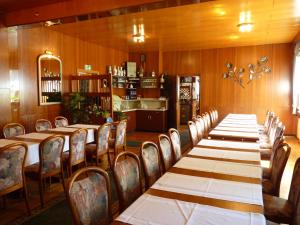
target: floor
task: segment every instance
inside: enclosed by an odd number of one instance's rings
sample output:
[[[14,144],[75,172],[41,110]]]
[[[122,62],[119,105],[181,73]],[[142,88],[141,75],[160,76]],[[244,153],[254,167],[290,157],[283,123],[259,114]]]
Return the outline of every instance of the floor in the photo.
[[[24,202],[19,193],[13,195],[8,197],[6,203],[6,209],[3,209],[2,201],[0,201],[0,225],[5,224],[21,224],[26,216],[25,206]],[[281,184],[280,193],[280,197],[287,198],[289,190],[293,169],[296,160],[300,155],[300,142],[294,137],[290,136],[286,137],[286,141],[291,147],[291,154],[284,172]],[[62,186],[58,183],[54,184],[46,191],[46,203],[45,210],[49,207],[64,198]],[[39,199],[37,182],[34,180],[28,179],[30,205],[33,210],[33,216],[41,212],[39,203]],[[157,141],[158,133],[140,132],[134,132],[127,135],[127,141],[138,141],[140,142],[145,141]],[[129,147],[126,149],[135,153],[139,153],[139,147]],[[268,162],[264,161],[262,166],[267,166]],[[105,163],[104,167],[107,167],[107,164]]]

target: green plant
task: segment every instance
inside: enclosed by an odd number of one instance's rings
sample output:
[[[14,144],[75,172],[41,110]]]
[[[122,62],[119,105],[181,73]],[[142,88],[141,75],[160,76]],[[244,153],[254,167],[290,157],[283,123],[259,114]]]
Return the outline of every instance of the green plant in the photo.
[[[65,101],[64,99],[64,105],[65,109],[72,119],[72,122],[75,123],[83,122],[85,123],[89,121],[89,114],[86,113],[85,106],[85,96],[81,95],[79,92],[71,94]]]

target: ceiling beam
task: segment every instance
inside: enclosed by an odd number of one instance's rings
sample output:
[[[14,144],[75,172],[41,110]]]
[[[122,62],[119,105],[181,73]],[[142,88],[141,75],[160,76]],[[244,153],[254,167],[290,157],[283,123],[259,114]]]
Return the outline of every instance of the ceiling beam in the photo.
[[[162,0],[106,0],[69,0],[50,4],[24,9],[8,12],[4,16],[4,22],[6,26],[12,26],[29,24],[51,20],[61,18],[81,15],[112,10],[115,9],[146,4],[157,2],[161,2]]]

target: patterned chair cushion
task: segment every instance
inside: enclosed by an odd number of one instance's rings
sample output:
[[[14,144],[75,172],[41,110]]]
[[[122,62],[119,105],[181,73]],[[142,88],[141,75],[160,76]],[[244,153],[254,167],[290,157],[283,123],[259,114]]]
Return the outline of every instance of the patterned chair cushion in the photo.
[[[107,151],[109,147],[109,143],[108,139],[109,141],[110,131],[110,127],[108,124],[107,126],[103,126],[99,128],[100,130],[98,134],[99,134],[98,141],[98,148],[97,150],[99,155],[103,153],[107,152]]]
[[[140,177],[138,165],[136,161],[132,158],[127,158],[118,162],[114,168],[114,172],[116,177],[118,181],[117,184],[119,191],[122,203],[124,208],[126,208],[133,202],[142,194],[140,190],[140,180],[139,182]]]
[[[198,135],[196,125],[193,123],[189,123],[188,126],[189,126],[189,130],[190,136],[193,146],[197,145],[198,141]]]
[[[13,150],[9,150],[1,151],[0,154],[0,191],[4,190],[18,184],[22,184],[23,180],[22,173],[22,165],[24,160],[25,152],[25,148],[20,146],[21,147],[16,148]]]
[[[104,177],[99,174],[93,173],[92,175],[83,179],[74,182],[70,191],[70,199],[76,209],[78,216],[79,214],[80,223],[84,225],[96,225],[109,224],[108,199],[107,186]]]
[[[143,163],[146,175],[147,183],[148,187],[152,186],[155,182],[161,175],[159,164],[159,157],[157,148],[153,145],[149,144],[143,147],[142,153]]]
[[[78,162],[81,162],[85,160],[85,154],[86,136],[87,134],[85,130],[81,130],[80,132],[77,132],[71,136],[71,151],[70,151],[72,155],[71,158],[71,164],[74,165]]]
[[[39,131],[37,132],[48,130],[52,128],[51,123],[48,121],[37,121],[36,126],[36,131]]]
[[[172,154],[172,149],[171,144],[167,138],[161,138],[160,141],[160,148],[162,152],[162,157],[164,165],[166,171],[171,167],[173,163]]]
[[[56,170],[61,169],[61,153],[63,150],[64,139],[60,137],[55,137],[57,138],[53,138],[46,142],[42,151],[43,154],[42,155],[43,164],[42,173],[48,173]]]
[[[182,153],[181,152],[181,148],[180,139],[177,133],[176,132],[172,132],[170,136],[171,141],[172,141],[175,158],[176,163],[181,157]]]
[[[124,121],[122,121],[118,124],[116,132],[116,137],[115,144],[116,148],[119,148],[125,145],[125,141],[126,129],[126,122]]]
[[[65,119],[59,119],[55,120],[55,126],[58,127],[64,127],[68,126],[68,121]]]
[[[21,126],[16,126],[18,125],[11,127],[9,127],[5,128],[4,131],[4,136],[7,138],[16,136],[21,135],[23,135],[25,132],[23,127]]]

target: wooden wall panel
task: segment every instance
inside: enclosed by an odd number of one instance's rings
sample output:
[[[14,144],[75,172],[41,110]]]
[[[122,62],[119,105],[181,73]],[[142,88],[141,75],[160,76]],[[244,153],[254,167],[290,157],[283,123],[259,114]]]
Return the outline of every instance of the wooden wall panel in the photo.
[[[164,52],[163,57],[163,71],[171,75],[186,74],[201,74],[201,96],[200,103],[202,112],[214,107],[219,110],[221,118],[225,115],[231,112],[236,113],[257,113],[260,124],[264,121],[265,114],[268,109],[275,111],[286,126],[286,134],[296,134],[296,118],[291,113],[291,94],[292,74],[293,52],[293,44],[272,44],[274,45],[251,46],[231,48],[190,51]],[[231,62],[235,65],[246,68],[249,63],[255,63],[261,56],[268,56],[269,60],[269,64],[272,69],[272,73],[264,76],[260,79],[254,81],[248,85],[245,83],[245,90],[231,80],[224,80],[222,74],[226,71],[225,62]],[[247,75],[244,79],[247,84]]]
[[[45,118],[53,121],[55,116],[61,114],[61,105],[42,106],[38,106],[37,85],[37,56],[46,50],[50,50],[56,55],[60,56],[63,62],[63,91],[68,92],[68,83],[67,81],[68,75],[75,73],[77,68],[83,68],[83,64],[91,64],[93,69],[105,74],[107,65],[118,65],[127,60],[128,56],[127,52],[117,50],[86,42],[77,38],[69,36],[44,28],[17,29],[16,35],[10,35],[7,28],[0,28],[0,34],[1,48],[0,59],[0,88],[4,87],[9,88],[10,79],[9,78],[9,70],[13,68],[18,71],[20,83],[20,102],[18,105],[7,102],[9,96],[3,96],[10,92],[0,91],[1,108],[4,112],[8,112],[0,120],[0,130],[5,123],[14,121],[24,124],[27,131],[29,132],[34,130],[35,121],[40,118]]]

